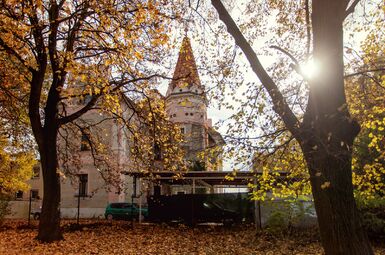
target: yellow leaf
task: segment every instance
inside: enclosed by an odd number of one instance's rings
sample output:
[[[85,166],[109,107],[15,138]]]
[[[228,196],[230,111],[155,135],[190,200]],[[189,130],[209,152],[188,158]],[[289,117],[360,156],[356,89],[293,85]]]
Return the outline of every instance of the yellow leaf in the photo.
[[[330,187],[330,182],[325,182],[321,185],[321,189],[325,189]]]

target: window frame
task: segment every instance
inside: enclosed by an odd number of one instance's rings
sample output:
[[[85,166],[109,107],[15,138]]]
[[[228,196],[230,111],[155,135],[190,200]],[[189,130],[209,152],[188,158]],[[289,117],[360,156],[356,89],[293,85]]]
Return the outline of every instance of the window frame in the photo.
[[[79,181],[78,186],[78,191],[76,196],[79,197],[88,197],[88,174],[78,174]]]

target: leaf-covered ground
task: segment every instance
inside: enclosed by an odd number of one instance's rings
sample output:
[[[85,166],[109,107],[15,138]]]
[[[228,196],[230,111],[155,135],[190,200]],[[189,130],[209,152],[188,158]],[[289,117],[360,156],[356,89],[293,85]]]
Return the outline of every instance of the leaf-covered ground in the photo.
[[[196,228],[191,228],[183,226],[151,225],[141,225],[135,224],[134,229],[130,228],[130,222],[116,222],[110,223],[103,221],[92,221],[82,222],[82,229],[78,230],[68,223],[64,222],[64,240],[50,244],[42,244],[34,239],[37,233],[35,221],[31,229],[26,227],[26,222],[14,221],[7,221],[0,229],[0,254],[129,254],[257,254],[324,254],[316,234],[298,233],[289,237],[284,235],[279,237],[266,234],[256,234],[251,226],[227,228],[220,226],[200,226]],[[385,248],[375,244],[376,254],[385,254]]]

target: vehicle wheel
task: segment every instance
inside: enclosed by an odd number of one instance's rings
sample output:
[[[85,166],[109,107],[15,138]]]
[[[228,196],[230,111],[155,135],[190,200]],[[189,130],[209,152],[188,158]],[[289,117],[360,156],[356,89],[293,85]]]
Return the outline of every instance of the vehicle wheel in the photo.
[[[35,220],[39,220],[40,218],[40,213],[35,213],[33,216],[33,217]]]
[[[224,219],[223,221],[223,225],[226,227],[231,227],[234,223],[234,219]]]
[[[106,219],[111,221],[112,219],[113,221],[113,215],[112,214],[108,214],[106,217]]]

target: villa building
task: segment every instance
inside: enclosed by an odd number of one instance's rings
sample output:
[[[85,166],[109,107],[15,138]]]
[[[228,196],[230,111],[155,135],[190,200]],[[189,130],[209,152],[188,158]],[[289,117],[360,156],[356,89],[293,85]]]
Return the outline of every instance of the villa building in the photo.
[[[63,218],[73,218],[77,216],[79,206],[80,217],[102,217],[107,203],[116,202],[132,201],[142,204],[146,203],[146,197],[156,192],[164,194],[191,193],[193,187],[186,185],[166,185],[159,187],[144,179],[138,178],[129,174],[121,174],[129,169],[131,164],[129,140],[119,122],[113,120],[101,121],[105,116],[96,111],[91,111],[82,116],[83,121],[93,124],[98,128],[88,132],[101,132],[103,144],[109,148],[114,158],[114,168],[120,171],[113,174],[113,178],[124,184],[124,188],[106,187],[102,169],[96,168],[90,150],[87,146],[87,132],[80,134],[70,134],[67,138],[74,142],[75,146],[80,151],[78,161],[80,168],[76,170],[74,178],[62,178],[61,191],[61,214]],[[211,127],[211,121],[207,115],[207,101],[204,87],[201,83],[189,38],[185,37],[182,42],[173,78],[169,85],[167,92],[164,98],[166,111],[171,121],[178,124],[184,137],[184,141],[181,145],[185,152],[186,158],[191,164],[191,169],[195,171],[220,171],[222,167],[220,153],[218,151],[214,163],[212,159],[200,158],[198,154],[209,148],[220,147],[224,145],[223,137]],[[9,217],[22,218],[28,217],[29,204],[30,196],[32,210],[36,210],[40,206],[43,193],[42,176],[40,167],[36,167],[34,176],[29,182],[31,189],[30,193],[19,192],[11,203],[12,213]],[[201,192],[214,192],[213,188],[209,188],[203,181],[195,187]],[[132,114],[126,102],[122,99],[122,106],[127,117]],[[58,150],[60,154],[60,143]]]

